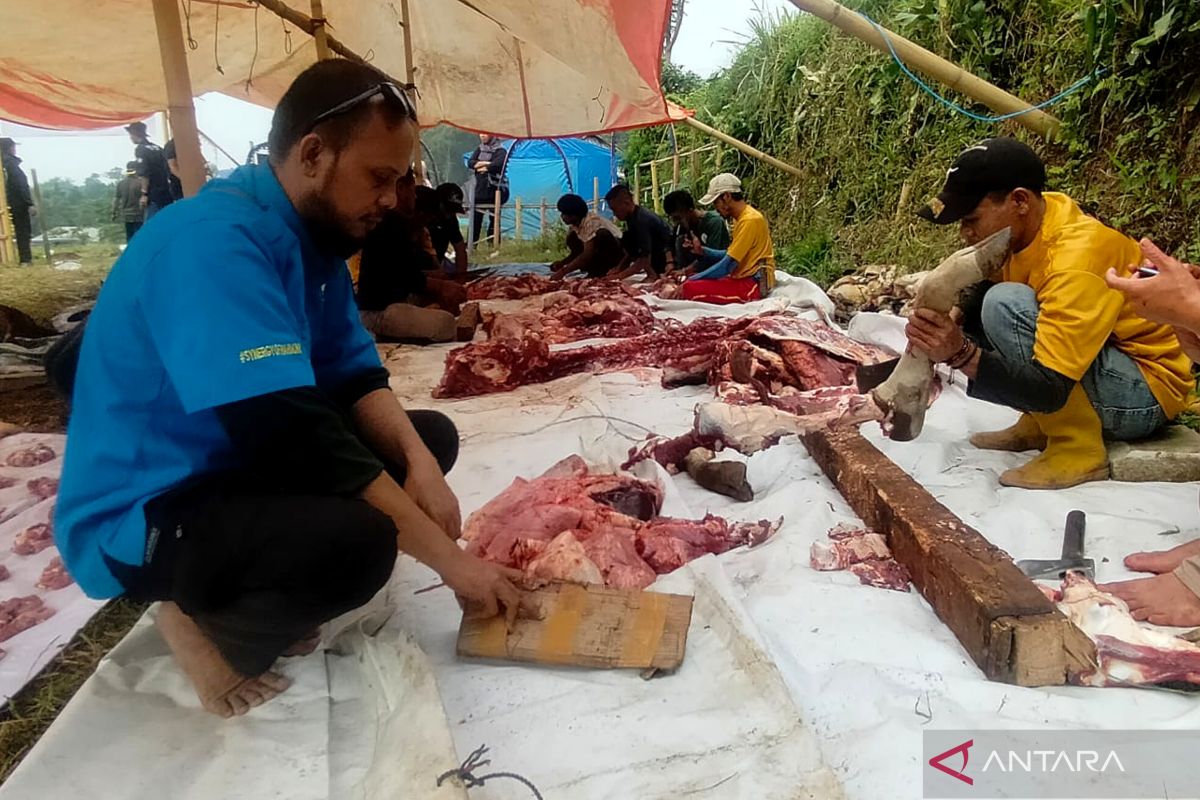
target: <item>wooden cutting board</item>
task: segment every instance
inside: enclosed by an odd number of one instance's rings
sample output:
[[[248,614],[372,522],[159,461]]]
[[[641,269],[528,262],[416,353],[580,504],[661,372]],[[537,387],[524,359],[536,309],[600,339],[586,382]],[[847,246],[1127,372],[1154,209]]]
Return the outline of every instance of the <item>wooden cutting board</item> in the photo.
[[[458,656],[597,668],[621,668],[673,670],[682,663],[691,616],[693,597],[565,583],[557,583],[523,594],[522,612],[511,632],[507,631],[504,618],[470,619],[464,616],[458,633],[457,650]]]

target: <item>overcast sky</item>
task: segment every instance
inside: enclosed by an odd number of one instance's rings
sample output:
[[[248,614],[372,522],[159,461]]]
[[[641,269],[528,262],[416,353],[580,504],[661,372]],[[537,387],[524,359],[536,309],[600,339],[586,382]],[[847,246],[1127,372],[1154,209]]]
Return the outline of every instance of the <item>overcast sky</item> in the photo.
[[[787,0],[687,0],[685,19],[673,52],[673,61],[705,77],[729,65],[739,42],[748,36],[749,20],[763,13],[775,15],[796,10]],[[81,181],[93,173],[102,174],[132,159],[132,146],[122,129],[76,134],[33,130],[0,121],[0,134],[13,137],[20,143],[19,154],[25,161],[26,168],[37,169],[39,180],[62,177]],[[265,141],[270,122],[270,111],[223,95],[210,94],[196,100],[197,124],[239,163],[243,162],[251,143]],[[223,169],[235,164],[208,142],[201,141],[205,157]],[[149,120],[152,139],[162,145],[163,139],[154,120]]]

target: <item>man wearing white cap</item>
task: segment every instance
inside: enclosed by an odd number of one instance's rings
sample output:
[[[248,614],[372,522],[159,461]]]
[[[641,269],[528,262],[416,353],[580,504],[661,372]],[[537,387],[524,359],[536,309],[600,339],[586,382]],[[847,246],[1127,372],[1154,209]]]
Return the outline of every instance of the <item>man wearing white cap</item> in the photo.
[[[740,179],[730,173],[722,173],[711,179],[707,192],[699,201],[704,205],[712,205],[732,226],[732,241],[725,251],[706,248],[693,238],[692,251],[704,262],[712,265],[688,279],[682,286],[682,296],[687,299],[718,304],[726,304],[756,300],[766,296],[775,286],[775,261],[769,226],[764,216],[745,201]]]

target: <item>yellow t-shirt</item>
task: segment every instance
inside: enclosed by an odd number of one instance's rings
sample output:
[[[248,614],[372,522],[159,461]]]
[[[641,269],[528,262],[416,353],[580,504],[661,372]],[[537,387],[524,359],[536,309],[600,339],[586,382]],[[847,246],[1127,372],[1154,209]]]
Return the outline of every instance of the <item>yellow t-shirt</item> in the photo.
[[[1107,287],[1104,276],[1110,267],[1127,276],[1129,266],[1141,264],[1142,258],[1138,243],[1084,214],[1072,199],[1060,193],[1045,193],[1046,213],[1039,235],[1028,247],[1012,256],[1004,269],[1004,280],[1026,284],[1035,290],[1040,308],[1033,357],[1040,364],[1077,381],[1083,377],[1099,353],[1110,342],[1135,361],[1165,413],[1172,418],[1183,410],[1192,387],[1191,364],[1170,328],[1138,317],[1122,293]]]
[[[762,269],[766,269],[766,285],[768,290],[775,287],[775,263],[772,242],[768,224],[762,213],[748,205],[734,221],[732,228],[732,239],[726,253],[739,264],[731,274],[732,278],[745,278],[754,276]]]

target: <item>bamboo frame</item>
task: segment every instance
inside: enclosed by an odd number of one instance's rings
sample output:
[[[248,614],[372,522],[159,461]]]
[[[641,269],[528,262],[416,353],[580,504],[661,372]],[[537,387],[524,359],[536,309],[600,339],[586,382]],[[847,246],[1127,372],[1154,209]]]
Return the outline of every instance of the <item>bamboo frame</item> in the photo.
[[[169,118],[174,137],[184,196],[193,196],[205,183],[204,161],[201,150],[193,102],[193,95],[188,68],[178,4],[175,0],[152,0],[159,47],[168,99]]]
[[[662,211],[659,187],[658,171],[656,162],[651,162],[650,166],[652,201],[654,210],[661,215]]]
[[[494,247],[499,248],[501,240],[502,224],[501,214],[502,208],[502,194],[500,189],[495,190],[494,213]]]
[[[47,219],[36,170],[31,168],[30,173],[32,184],[32,194],[42,235],[43,243],[43,249],[47,264],[52,264],[52,259],[51,249],[49,238]]]
[[[401,11],[404,47],[406,78],[406,91],[415,109],[418,101],[415,89],[415,63],[411,32],[411,20],[409,8],[409,0],[401,0]],[[418,183],[423,183],[425,179],[424,165],[421,156],[421,139],[419,121],[415,126],[416,130],[414,146],[414,173]]]
[[[520,197],[516,197],[514,207],[515,211],[515,222],[514,239],[519,242],[523,240],[522,219],[522,202]]]
[[[953,90],[960,92],[1001,114],[1027,112],[1013,118],[1015,122],[1049,139],[1057,138],[1062,126],[1059,120],[1043,111],[1034,109],[1032,105],[965,70],[961,67],[894,33],[884,29],[898,57],[910,66],[922,72]],[[876,27],[864,17],[831,0],[789,0],[793,5],[823,19],[843,31],[884,53],[891,55],[888,42]]]
[[[310,5],[312,14],[311,20],[314,27],[311,33],[314,40],[319,60],[326,60],[332,57],[329,46],[327,29],[322,6],[322,0],[312,0]]]
[[[6,183],[0,169],[0,264],[17,264],[18,255],[16,249],[15,236],[6,193]]]
[[[691,117],[684,118],[687,124],[721,141],[750,156],[760,160],[797,177],[805,177],[805,173],[798,168],[765,153],[737,139]]]

